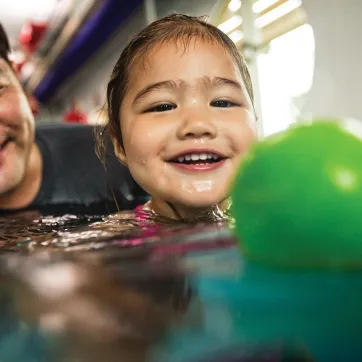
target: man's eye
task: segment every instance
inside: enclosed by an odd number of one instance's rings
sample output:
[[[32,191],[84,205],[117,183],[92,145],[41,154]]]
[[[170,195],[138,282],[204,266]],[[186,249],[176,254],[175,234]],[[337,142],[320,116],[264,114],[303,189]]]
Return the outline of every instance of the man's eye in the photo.
[[[159,105],[152,107],[145,111],[148,112],[164,112],[172,110],[176,108],[176,105],[170,104],[159,104]]]
[[[212,102],[209,104],[213,107],[223,108],[236,107],[240,106],[240,105],[234,102],[226,100],[217,100]]]

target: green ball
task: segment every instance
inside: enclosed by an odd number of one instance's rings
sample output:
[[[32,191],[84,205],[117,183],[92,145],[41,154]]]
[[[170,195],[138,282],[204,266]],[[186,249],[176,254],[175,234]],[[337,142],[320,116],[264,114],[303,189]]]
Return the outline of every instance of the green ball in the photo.
[[[245,158],[237,174],[231,194],[232,198],[231,212],[235,219],[235,232],[245,254],[250,259],[282,266],[362,269],[362,140],[342,122],[324,122],[299,125],[270,137],[256,144]]]

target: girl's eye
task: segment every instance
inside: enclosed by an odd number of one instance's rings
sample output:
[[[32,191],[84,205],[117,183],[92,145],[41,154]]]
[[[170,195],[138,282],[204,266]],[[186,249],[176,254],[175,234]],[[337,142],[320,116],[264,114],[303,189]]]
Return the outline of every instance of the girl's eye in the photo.
[[[240,105],[234,102],[226,100],[217,100],[212,102],[209,104],[213,107],[223,108],[236,107],[240,106]]]
[[[164,112],[172,110],[176,108],[176,105],[170,104],[160,104],[158,105],[153,107],[145,111],[148,112]]]

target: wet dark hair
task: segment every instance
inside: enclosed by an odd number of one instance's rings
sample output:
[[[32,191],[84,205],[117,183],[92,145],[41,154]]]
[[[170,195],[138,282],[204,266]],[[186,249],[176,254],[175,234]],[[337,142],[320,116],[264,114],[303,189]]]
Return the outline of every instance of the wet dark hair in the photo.
[[[1,23],[0,24],[0,57],[2,57],[6,62],[10,63],[9,56],[10,50],[10,46],[8,38],[3,27]]]
[[[104,146],[103,137],[107,130],[120,147],[124,148],[121,131],[120,108],[127,89],[130,77],[134,64],[141,60],[143,61],[148,52],[158,44],[169,42],[181,41],[186,50],[192,40],[198,39],[209,42],[215,42],[222,46],[232,57],[236,63],[239,69],[246,86],[246,88],[252,102],[254,104],[254,97],[251,78],[245,61],[232,40],[218,28],[206,22],[205,17],[196,17],[179,14],[173,14],[156,21],[152,23],[135,36],[125,48],[122,52],[114,68],[107,86],[107,99],[105,107],[108,114],[108,122],[97,136],[97,154],[103,160],[105,147]]]

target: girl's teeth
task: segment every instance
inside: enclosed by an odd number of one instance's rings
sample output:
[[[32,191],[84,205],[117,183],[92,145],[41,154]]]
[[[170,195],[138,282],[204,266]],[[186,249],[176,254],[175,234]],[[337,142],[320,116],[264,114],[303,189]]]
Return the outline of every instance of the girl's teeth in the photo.
[[[181,163],[185,161],[197,161],[202,160],[202,161],[215,159],[213,160],[219,160],[220,158],[220,157],[214,154],[211,154],[202,153],[198,154],[188,154],[184,156],[181,156],[177,158],[177,161]]]
[[[209,155],[205,153],[200,153],[202,154],[191,154],[191,156],[190,156],[192,161],[205,160],[209,159],[207,158],[212,158],[212,155]],[[187,158],[186,159],[187,161]]]

